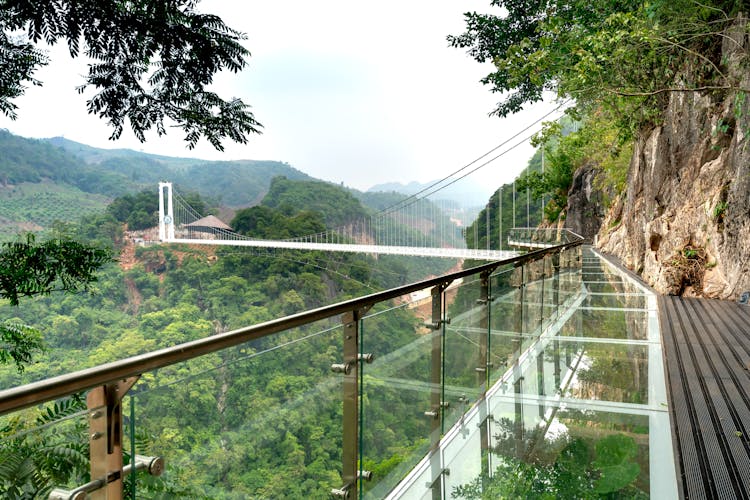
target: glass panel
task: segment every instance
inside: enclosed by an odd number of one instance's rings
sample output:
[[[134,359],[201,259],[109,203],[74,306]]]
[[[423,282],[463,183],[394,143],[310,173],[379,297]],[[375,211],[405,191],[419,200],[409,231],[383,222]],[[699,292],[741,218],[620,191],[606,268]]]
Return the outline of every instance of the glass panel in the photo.
[[[600,309],[579,309],[572,314],[562,327],[559,333],[561,336],[635,340],[644,341],[648,340],[648,324],[649,314],[647,310],[640,311]]]
[[[362,468],[373,473],[372,481],[360,483],[363,498],[382,498],[417,465],[430,449],[430,432],[440,433],[440,420],[424,413],[434,411],[433,402],[442,398],[440,382],[432,384],[432,352],[435,347],[438,353],[443,340],[442,329],[434,329],[427,326],[432,320],[432,305],[431,294],[427,289],[425,301],[412,302],[410,311],[404,306],[373,312],[362,320],[361,340],[363,352],[375,354],[375,361],[362,367],[361,457]],[[422,321],[416,324],[411,313]],[[441,359],[437,359],[439,371]]]
[[[470,404],[474,403],[486,390],[487,372],[489,317],[489,304],[480,302],[476,299],[467,302],[463,297],[481,297],[481,280],[471,278],[459,287],[446,292],[450,322],[445,328],[445,337],[443,361],[444,377],[444,387],[443,400],[449,404],[444,414],[443,429],[448,429],[462,416]]]
[[[604,276],[600,276],[598,280],[585,279],[586,287],[589,292],[596,293],[640,293],[642,290],[635,285],[615,280],[608,280],[600,279]]]
[[[639,293],[628,294],[624,295],[620,294],[594,294],[588,293],[585,298],[582,307],[601,308],[622,308],[643,309],[647,309],[647,295]]]
[[[552,323],[556,317],[557,313],[557,290],[559,285],[558,276],[556,269],[556,256],[549,255],[544,258],[545,277],[543,285],[543,310],[542,308],[543,323],[545,327]]]
[[[490,422],[490,453],[486,475],[478,474],[471,480],[466,480],[446,491],[446,498],[466,499],[474,498],[586,498],[602,496],[616,498],[647,498],[650,489],[649,436],[649,416],[578,409],[562,406],[511,399],[504,397],[491,401],[493,418]]]
[[[135,436],[137,454],[163,456],[167,467],[159,479],[139,474],[138,495],[160,495],[164,497],[221,498],[327,498],[333,488],[341,488],[342,444],[342,375],[331,372],[331,364],[342,363],[342,330],[338,319],[330,319],[281,333],[145,374],[131,391],[136,409]]]
[[[648,345],[640,344],[631,344],[551,340],[543,341],[535,347],[533,356],[528,357],[520,368],[520,377],[515,377],[517,391],[524,395],[545,396],[561,396],[567,398],[621,402],[640,404],[648,404]]]
[[[476,408],[469,412],[466,417],[450,434],[446,435],[442,446],[443,466],[447,473],[443,474],[444,498],[451,498],[450,492],[454,491],[459,486],[470,481],[475,477],[487,474],[489,443],[487,431],[486,402],[483,402],[481,408]]]
[[[524,316],[525,312],[522,301],[525,292],[522,286],[523,268],[519,268],[505,270],[492,276],[491,285],[493,299],[490,308],[490,326],[489,357],[491,364],[489,381],[490,385],[494,384],[518,358],[523,349],[532,341],[533,337],[524,333]]]
[[[2,469],[2,479],[0,483],[0,495],[4,498],[46,498],[53,487],[71,491],[89,482],[90,478],[89,449],[89,413],[86,408],[85,396],[62,399],[47,405],[41,410],[36,408],[20,411],[0,418],[0,465]]]
[[[525,312],[524,323],[524,333],[528,333],[538,335],[541,331],[542,313],[544,285],[544,263],[542,259],[524,264],[524,281],[526,285],[524,292],[524,308]]]

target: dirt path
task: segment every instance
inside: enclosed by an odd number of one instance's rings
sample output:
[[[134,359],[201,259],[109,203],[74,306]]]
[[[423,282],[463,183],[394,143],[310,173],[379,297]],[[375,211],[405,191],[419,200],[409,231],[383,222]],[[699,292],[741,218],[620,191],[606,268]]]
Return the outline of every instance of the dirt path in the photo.
[[[121,252],[119,262],[120,266],[123,271],[131,270],[134,266],[136,261],[135,256],[135,244],[132,238],[126,235],[124,237],[124,246]]]

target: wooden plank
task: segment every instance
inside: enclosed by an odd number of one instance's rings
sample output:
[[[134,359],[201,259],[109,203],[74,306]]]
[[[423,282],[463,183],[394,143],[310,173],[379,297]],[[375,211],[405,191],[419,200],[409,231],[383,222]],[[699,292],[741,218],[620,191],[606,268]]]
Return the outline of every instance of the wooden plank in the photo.
[[[687,498],[750,498],[750,385],[750,308],[728,302],[674,297],[659,297],[659,312],[671,405],[678,464],[682,482],[682,495]]]

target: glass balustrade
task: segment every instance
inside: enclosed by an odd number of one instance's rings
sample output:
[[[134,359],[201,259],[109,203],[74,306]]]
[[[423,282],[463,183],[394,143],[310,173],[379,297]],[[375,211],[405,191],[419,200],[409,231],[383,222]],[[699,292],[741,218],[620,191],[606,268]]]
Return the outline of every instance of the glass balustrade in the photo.
[[[107,369],[121,375],[103,381],[105,406],[81,403],[61,420],[48,412],[50,422],[33,420],[40,410],[23,410],[1,417],[3,465],[15,450],[71,447],[65,456],[76,461],[75,473],[51,477],[46,481],[69,492],[93,482],[88,469],[93,414],[121,415],[108,423],[119,435],[118,455],[126,468],[142,470],[147,457],[163,457],[166,465],[160,476],[137,472],[124,477],[124,491],[131,497],[269,498],[451,498],[532,497],[540,491],[571,499],[582,493],[647,497],[651,491],[672,492],[671,478],[652,475],[655,458],[670,459],[669,425],[654,304],[647,291],[576,244],[411,285],[271,322],[123,362]],[[563,232],[523,230],[513,235],[553,245],[569,237]],[[116,397],[108,388],[130,381]],[[5,401],[21,396],[0,393],[0,412]],[[101,485],[121,478],[103,473]]]
[[[653,296],[587,250],[585,256],[574,250],[560,255],[560,260],[542,268],[523,265],[512,272],[496,273],[492,282],[507,293],[492,295],[490,338],[498,353],[510,353],[505,369],[492,376],[489,389],[452,427],[445,429],[440,446],[387,498],[533,498],[537,497],[574,498],[624,497],[631,498],[664,498],[677,496],[661,352]],[[612,290],[605,292],[589,292],[592,286],[606,280]],[[601,305],[598,300],[602,297],[620,298]],[[514,343],[495,342],[498,337],[514,339]]]
[[[362,364],[361,382],[360,469],[372,474],[371,481],[360,481],[360,495],[364,498],[382,498],[416,465],[429,450],[431,435],[440,436],[440,413],[432,407],[443,398],[441,380],[433,380],[433,350],[439,354],[443,339],[441,323],[432,323],[432,297],[430,288],[416,292],[410,303],[371,312],[362,319],[360,333],[361,353],[374,355],[373,362]]]
[[[491,276],[491,300],[489,309],[490,319],[489,344],[489,385],[496,383],[509,367],[515,363],[521,354],[533,340],[534,336],[524,332],[524,291],[522,279],[522,267],[502,269]]]
[[[135,490],[149,496],[157,492],[170,496],[196,498],[329,498],[331,489],[340,483],[342,453],[341,416],[342,378],[331,370],[331,366],[341,363],[342,325],[323,320],[144,374],[128,394],[134,406],[134,428],[138,454],[163,456],[169,465],[159,479],[144,477]],[[199,490],[184,488],[188,485],[201,485]]]

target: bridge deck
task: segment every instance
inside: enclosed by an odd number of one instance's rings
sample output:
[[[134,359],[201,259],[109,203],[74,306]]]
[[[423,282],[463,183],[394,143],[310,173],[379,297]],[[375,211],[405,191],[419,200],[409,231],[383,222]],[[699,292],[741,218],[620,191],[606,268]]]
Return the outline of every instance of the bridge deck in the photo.
[[[236,235],[238,239],[220,239],[170,238],[162,240],[167,243],[178,243],[198,245],[233,246],[240,246],[260,248],[290,249],[371,254],[417,256],[485,260],[501,260],[513,258],[519,255],[517,251],[501,250],[475,249],[440,247],[420,247],[354,244],[273,240],[253,239]]]
[[[670,405],[680,486],[683,498],[750,498],[750,307],[724,301],[663,296],[659,298],[659,312],[671,401]]]

